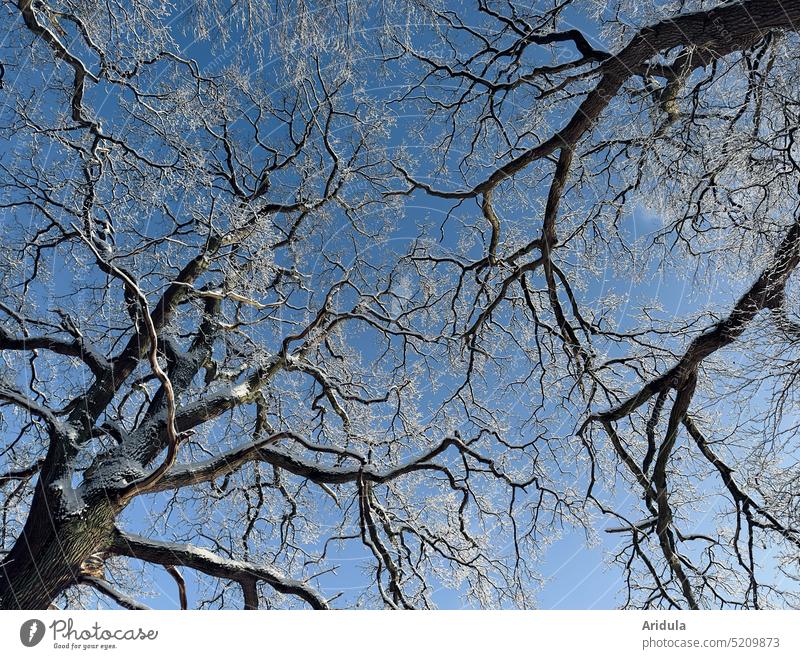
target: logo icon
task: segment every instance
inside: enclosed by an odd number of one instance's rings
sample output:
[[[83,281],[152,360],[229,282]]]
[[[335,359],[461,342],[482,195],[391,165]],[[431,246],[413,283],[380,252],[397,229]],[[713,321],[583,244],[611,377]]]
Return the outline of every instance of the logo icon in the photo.
[[[43,639],[45,632],[45,624],[41,621],[36,619],[32,619],[22,623],[20,630],[20,639],[23,645],[27,647],[34,647]]]

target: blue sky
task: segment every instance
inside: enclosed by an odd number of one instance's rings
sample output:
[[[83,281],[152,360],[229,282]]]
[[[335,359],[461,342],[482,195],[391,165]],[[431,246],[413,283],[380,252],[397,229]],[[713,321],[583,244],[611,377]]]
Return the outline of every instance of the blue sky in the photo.
[[[540,608],[613,608],[621,603],[618,592],[622,585],[619,569],[606,563],[606,554],[614,549],[619,536],[603,533],[603,526],[610,521],[601,519],[598,524],[596,545],[588,548],[583,531],[565,527],[561,538],[548,548],[538,569],[546,581],[537,597]],[[691,274],[669,270],[654,269],[643,281],[637,282],[619,277],[610,262],[606,273],[591,284],[582,295],[587,301],[596,300],[611,289],[629,298],[631,310],[644,301],[659,302],[666,316],[682,317],[696,309],[710,307],[725,307],[737,297],[737,291],[728,288],[721,280],[719,288],[691,295]],[[430,226],[449,209],[447,203],[416,194],[413,202],[407,205],[405,214],[398,217],[393,231],[381,248],[401,250],[419,235],[419,225]],[[358,541],[349,543],[334,557],[341,566],[336,576],[328,575],[320,579],[321,586],[328,595],[337,589],[346,590],[365,582],[360,566],[366,551]],[[624,231],[632,242],[661,227],[658,216],[641,204],[624,217]],[[159,567],[151,570],[155,587],[162,594],[144,601],[158,608],[173,608],[177,603],[175,584]],[[202,70],[225,61],[225,52],[216,52],[205,43],[184,43],[184,54],[197,60]],[[158,505],[143,500],[135,502],[126,513],[126,528],[133,531],[144,525],[148,516]],[[443,588],[436,593],[436,603],[443,608],[457,608],[462,605],[458,593]],[[390,147],[401,145],[405,127],[420,117],[406,115],[399,118]],[[369,87],[373,94],[390,96],[396,89],[385,84],[377,71]],[[411,145],[416,149],[424,173],[428,144]],[[446,250],[455,247],[458,232],[447,233],[441,247]],[[190,605],[197,595],[190,571],[185,571],[189,588]],[[594,34],[590,24],[575,17],[576,25],[590,36]],[[630,319],[624,307],[616,321],[624,327]],[[258,75],[275,76],[275,72],[267,65]],[[49,294],[59,294],[58,286],[66,286],[67,281],[61,281]],[[477,214],[475,208],[466,208],[461,214]],[[364,354],[370,354],[371,345],[363,345]],[[535,234],[539,226],[535,221],[531,228]],[[621,500],[618,504],[634,503]]]

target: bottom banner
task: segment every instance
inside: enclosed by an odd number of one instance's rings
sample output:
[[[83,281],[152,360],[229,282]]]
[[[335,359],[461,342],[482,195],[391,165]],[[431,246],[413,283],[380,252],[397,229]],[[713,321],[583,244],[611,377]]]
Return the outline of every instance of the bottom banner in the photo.
[[[800,657],[800,614],[791,611],[730,612],[542,611],[438,611],[416,612],[345,611],[322,612],[280,611],[255,612],[91,611],[18,611],[0,613],[0,645],[3,657],[59,657],[98,656],[140,659],[147,656],[212,657],[259,652],[259,656],[341,657],[350,659],[359,653],[381,657],[451,657],[538,656],[551,653],[588,656],[640,657],[684,653],[688,656]]]

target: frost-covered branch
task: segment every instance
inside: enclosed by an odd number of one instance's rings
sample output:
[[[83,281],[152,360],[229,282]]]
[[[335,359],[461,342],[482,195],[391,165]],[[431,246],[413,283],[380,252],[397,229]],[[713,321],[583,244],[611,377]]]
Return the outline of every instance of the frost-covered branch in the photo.
[[[268,566],[225,559],[205,549],[185,544],[158,541],[118,531],[115,536],[111,549],[116,554],[160,565],[182,566],[197,570],[217,578],[246,583],[253,579],[264,582],[280,593],[298,597],[315,609],[329,609],[327,602],[309,584],[288,578]]]

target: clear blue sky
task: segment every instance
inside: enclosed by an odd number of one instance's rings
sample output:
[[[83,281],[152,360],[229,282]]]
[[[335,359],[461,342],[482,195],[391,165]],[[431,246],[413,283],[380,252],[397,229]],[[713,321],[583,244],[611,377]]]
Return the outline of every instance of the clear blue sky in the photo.
[[[549,547],[538,570],[546,580],[537,597],[540,608],[613,608],[621,603],[619,592],[622,586],[619,569],[608,564],[605,556],[614,549],[619,536],[603,533],[603,526],[606,521],[601,519],[597,531],[597,545],[588,548],[583,531],[565,528],[562,537]],[[706,299],[690,298],[687,294],[687,281],[674,272],[653,272],[650,279],[636,284],[635,291],[630,280],[619,280],[609,267],[604,277],[598,279],[583,295],[589,299],[595,299],[610,288],[629,296],[632,301],[652,300],[659,302],[667,314],[682,315],[700,306],[726,304],[737,297],[736,291],[709,291]],[[328,575],[319,580],[323,591],[329,595],[338,590],[348,591],[367,580],[360,570],[365,555],[363,545],[352,541],[338,554],[332,554],[341,566],[336,575]],[[426,212],[411,218],[399,218],[391,243],[398,248],[417,237],[417,223],[427,221],[433,214],[446,212],[448,206],[444,202],[425,199]],[[151,571],[160,594],[144,601],[157,608],[173,608],[177,606],[177,593],[174,582],[158,567]],[[632,239],[659,227],[659,219],[641,207],[625,219]],[[133,531],[139,528],[156,506],[150,501],[141,500],[134,503],[126,513],[126,528]],[[186,43],[186,54],[196,59],[202,68],[221,55],[201,46]],[[436,593],[437,604],[443,608],[459,608],[462,604],[458,593],[443,588]],[[196,598],[195,584],[189,571],[184,569],[188,584],[190,605]],[[382,81],[376,77],[373,87],[375,93],[391,93],[391,88],[382,88]],[[576,24],[590,36],[594,33],[590,26],[576,19]],[[398,126],[397,145],[401,140],[402,122],[416,119],[412,117],[404,117]],[[425,144],[420,144],[421,161],[425,161]],[[622,317],[617,320],[622,326],[626,319]]]

